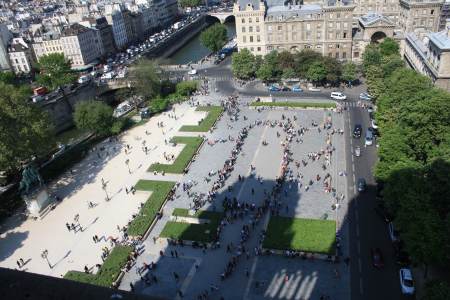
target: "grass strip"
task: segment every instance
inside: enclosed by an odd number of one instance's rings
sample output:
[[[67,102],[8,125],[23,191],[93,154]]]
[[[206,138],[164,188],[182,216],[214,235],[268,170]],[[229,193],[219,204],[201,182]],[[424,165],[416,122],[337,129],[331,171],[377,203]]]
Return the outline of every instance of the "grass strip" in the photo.
[[[150,226],[156,217],[169,193],[174,186],[175,182],[162,181],[144,180],[139,180],[135,187],[138,190],[144,191],[148,191],[152,192],[150,196],[147,200],[137,216],[133,220],[130,224],[128,228],[128,234],[132,236],[143,236]]]
[[[268,225],[266,237],[263,244],[263,248],[283,250],[293,250],[317,253],[334,254],[336,227],[335,221],[327,220],[306,219],[279,217],[271,217]]]
[[[208,132],[214,124],[219,117],[223,111],[223,108],[220,106],[201,106],[196,109],[196,111],[204,111],[208,112],[208,114],[204,119],[200,121],[198,125],[185,125],[181,127],[179,131],[184,132]]]
[[[65,279],[106,287],[111,287],[114,281],[116,280],[120,273],[122,268],[125,266],[128,257],[132,250],[132,247],[128,246],[121,246],[119,245],[114,247],[96,274],[88,274],[83,272],[75,271],[68,271],[64,276]]]
[[[286,107],[305,108],[336,108],[336,103],[332,102],[252,102],[249,106],[260,107],[268,106],[273,107]]]
[[[176,159],[172,164],[168,164],[156,163],[151,165],[148,170],[150,172],[155,172],[153,171],[161,172],[177,174],[183,173],[185,169],[188,165],[192,159],[194,155],[198,150],[204,139],[200,137],[173,137],[170,142],[174,143],[185,144],[185,146]]]
[[[160,235],[162,237],[176,239],[180,239],[189,241],[206,242],[206,243],[215,241],[218,226],[224,215],[220,212],[204,211],[198,211],[193,215],[189,215],[188,210],[176,208],[173,213],[174,216],[196,218],[209,220],[209,223],[201,224],[186,223],[181,221],[171,221],[167,222]]]

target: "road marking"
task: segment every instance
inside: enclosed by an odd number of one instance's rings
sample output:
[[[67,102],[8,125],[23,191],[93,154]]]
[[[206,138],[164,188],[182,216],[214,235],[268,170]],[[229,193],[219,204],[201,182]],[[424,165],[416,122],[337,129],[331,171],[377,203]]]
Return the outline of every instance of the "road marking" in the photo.
[[[362,273],[362,265],[361,260],[362,259],[358,258],[358,268],[360,273]]]
[[[356,164],[352,163],[352,169],[354,175],[355,173],[355,165]],[[353,155],[352,157],[352,162],[353,160]]]
[[[360,293],[363,294],[363,282],[361,277],[360,279],[360,285],[359,283],[360,287],[359,286],[360,289]]]

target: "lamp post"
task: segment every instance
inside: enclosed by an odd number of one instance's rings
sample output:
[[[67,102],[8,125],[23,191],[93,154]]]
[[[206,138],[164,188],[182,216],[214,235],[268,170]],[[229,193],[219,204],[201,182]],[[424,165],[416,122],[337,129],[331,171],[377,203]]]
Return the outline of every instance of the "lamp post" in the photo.
[[[129,174],[131,174],[131,171],[129,165],[130,161],[131,160],[127,159],[126,158],[125,163],[127,166]]]
[[[106,199],[104,200],[109,201],[110,199],[110,198],[108,194],[106,189],[107,185],[105,182],[102,182],[102,188],[104,191],[106,195]]]
[[[46,249],[42,251],[41,256],[44,260],[45,259],[48,264],[49,268],[51,268],[52,270],[53,267],[50,262],[48,258],[48,250]]]

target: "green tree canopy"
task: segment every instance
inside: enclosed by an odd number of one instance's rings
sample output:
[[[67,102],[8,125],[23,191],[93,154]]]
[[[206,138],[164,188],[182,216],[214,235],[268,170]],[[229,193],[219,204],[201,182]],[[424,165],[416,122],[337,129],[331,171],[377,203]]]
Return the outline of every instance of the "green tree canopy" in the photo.
[[[283,70],[282,77],[283,79],[287,79],[296,78],[297,76],[297,75],[294,69],[292,68],[286,68]]]
[[[299,76],[299,77],[303,78],[307,78],[307,73],[309,69],[309,68],[313,63],[322,61],[322,55],[319,53],[310,49],[304,49],[294,55],[295,59],[295,64],[294,69]]]
[[[379,48],[381,56],[399,55],[399,45],[396,41],[391,38],[388,37],[384,39],[382,43],[379,44]]]
[[[327,74],[327,71],[324,65],[320,62],[314,62],[309,68],[307,73],[306,75],[307,79],[311,80],[313,82],[317,82],[315,83],[322,81],[326,78]]]
[[[202,0],[178,0],[179,5],[184,8],[189,7],[196,7],[202,4]]]
[[[76,105],[74,115],[74,120],[76,125],[79,129],[91,131],[100,136],[107,135],[111,133],[111,129],[114,122],[113,109],[104,103],[97,101],[83,101],[85,102],[80,102]]]
[[[247,49],[243,49],[236,53],[233,53],[232,58],[232,71],[234,76],[241,79],[248,79],[254,76],[256,71],[255,66],[255,56]]]
[[[371,44],[366,47],[364,52],[363,55],[363,64],[364,72],[366,72],[369,67],[372,66],[380,66],[381,62],[382,56],[378,49],[376,45],[372,44]]]
[[[272,71],[272,67],[268,64],[267,63],[263,63],[257,71],[256,73],[256,77],[264,82],[266,82],[270,81],[273,77]]]
[[[74,82],[77,76],[72,72],[71,67],[71,62],[65,58],[64,54],[56,53],[52,54],[44,55],[39,59],[38,66],[39,73],[37,77],[37,81],[48,89],[53,90],[57,88]]]
[[[134,64],[131,70],[130,75],[131,83],[130,83],[135,90],[138,94],[144,97],[144,99],[149,99],[158,95],[161,93],[161,84],[164,74],[157,61],[145,59],[141,59],[138,63]]]
[[[357,66],[352,62],[348,62],[343,65],[342,75],[341,76],[342,80],[347,81],[345,82],[351,83],[355,80],[357,79]]]
[[[216,52],[220,50],[226,44],[227,40],[227,30],[224,24],[216,23],[208,28],[202,32],[200,36],[200,40],[203,46],[204,46],[213,52]]]
[[[45,154],[55,145],[54,140],[54,135],[52,123],[47,114],[36,106],[31,104],[29,98],[28,93],[24,89],[5,84],[0,81],[0,170],[11,172],[20,169],[21,163],[29,161],[33,156],[37,156]]]
[[[3,71],[5,72],[0,72],[0,82],[2,82],[6,84],[13,84],[16,76],[15,75],[13,72],[7,71]]]

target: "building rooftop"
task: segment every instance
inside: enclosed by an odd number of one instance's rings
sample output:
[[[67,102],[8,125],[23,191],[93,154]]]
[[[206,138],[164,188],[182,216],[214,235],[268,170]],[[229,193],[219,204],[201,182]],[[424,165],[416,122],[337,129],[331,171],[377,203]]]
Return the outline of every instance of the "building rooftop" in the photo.
[[[260,9],[260,0],[238,0],[239,8],[241,10],[245,10],[245,8],[249,5],[251,5],[255,11]]]
[[[449,29],[439,32],[433,33],[428,34],[430,41],[440,49],[443,50],[450,50],[450,39],[448,35],[448,31]]]
[[[317,4],[307,4],[303,5],[299,5],[281,6],[273,6],[268,8],[267,11],[267,16],[276,16],[274,17],[282,16],[286,18],[302,15],[314,13],[318,13],[322,11],[322,9],[321,5]]]
[[[62,31],[62,35],[65,36],[73,36],[78,35],[89,30],[90,29],[86,27],[77,23],[73,24],[68,27],[65,27]]]
[[[370,12],[365,15],[358,18],[360,23],[364,26],[362,27],[367,27],[374,24],[378,22],[382,22],[386,24],[385,25],[395,26],[395,24],[388,18],[382,15],[378,14],[374,12]]]

